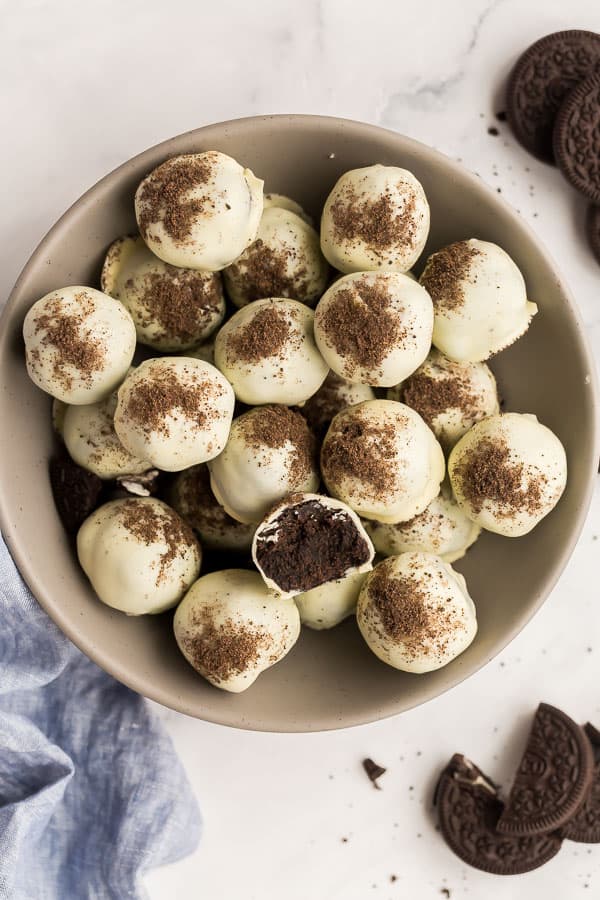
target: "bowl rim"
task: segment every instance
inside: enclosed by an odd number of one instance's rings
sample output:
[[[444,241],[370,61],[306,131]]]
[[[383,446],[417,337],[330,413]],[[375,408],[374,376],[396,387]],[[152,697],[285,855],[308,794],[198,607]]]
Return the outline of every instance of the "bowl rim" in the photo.
[[[489,193],[494,200],[528,237],[551,273],[564,299],[574,326],[578,351],[587,368],[593,411],[593,452],[590,456],[591,464],[574,525],[558,556],[554,556],[553,565],[541,581],[536,595],[485,657],[464,672],[460,667],[455,677],[430,697],[403,705],[402,709],[381,711],[349,717],[343,722],[333,720],[325,727],[287,727],[284,732],[304,733],[338,730],[392,718],[439,697],[479,671],[511,643],[540,609],[557,583],[576,546],[589,510],[595,484],[596,464],[600,451],[600,394],[595,362],[580,313],[565,279],[543,242],[532,228],[501,195],[466,167],[435,148],[394,130],[348,118],[313,114],[283,114],[249,116],[206,124],[163,140],[130,157],[98,180],[67,208],[41,239],[25,263],[0,314],[0,335],[7,329],[20,288],[32,269],[37,266],[43,250],[73,211],[90,203],[105,183],[134,164],[162,149],[167,153],[172,142],[186,136],[201,138],[203,132],[216,128],[233,130],[255,126],[262,127],[272,121],[287,122],[293,129],[320,122],[348,129],[360,128],[367,136],[385,134],[401,141],[415,152],[455,170],[479,192]],[[278,733],[283,732],[241,719],[233,722],[225,703],[222,714],[213,712],[200,716],[182,699],[163,692],[160,687],[112,662],[108,654],[94,644],[93,640],[70,625],[59,604],[55,603],[20,549],[22,541],[12,525],[0,478],[0,531],[23,580],[46,613],[77,648],[110,675],[136,692],[170,709],[215,724],[239,729]]]

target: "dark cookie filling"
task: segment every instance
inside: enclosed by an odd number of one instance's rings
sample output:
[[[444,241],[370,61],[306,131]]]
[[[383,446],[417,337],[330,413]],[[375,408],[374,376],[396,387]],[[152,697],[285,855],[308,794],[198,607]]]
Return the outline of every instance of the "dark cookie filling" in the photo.
[[[263,529],[257,540],[256,559],[264,574],[283,591],[305,592],[325,583],[339,579],[350,569],[361,566],[369,560],[371,554],[369,545],[350,516],[343,510],[332,508],[315,500],[309,500],[284,508],[271,525]]]

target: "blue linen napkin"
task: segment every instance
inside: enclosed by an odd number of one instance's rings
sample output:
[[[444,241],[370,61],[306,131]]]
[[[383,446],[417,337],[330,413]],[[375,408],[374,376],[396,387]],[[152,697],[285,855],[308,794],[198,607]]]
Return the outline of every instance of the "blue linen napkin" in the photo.
[[[145,897],[141,877],[147,869],[184,857],[197,846],[202,822],[190,787],[171,742],[144,699],[110,677],[79,652],[44,613],[23,582],[0,537],[0,900],[115,900]]]

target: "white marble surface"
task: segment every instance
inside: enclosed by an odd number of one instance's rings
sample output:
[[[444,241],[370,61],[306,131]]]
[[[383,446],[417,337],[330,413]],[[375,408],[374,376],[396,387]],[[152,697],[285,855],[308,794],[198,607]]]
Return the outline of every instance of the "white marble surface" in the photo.
[[[327,113],[375,122],[428,142],[476,171],[516,206],[552,251],[576,294],[596,353],[600,356],[600,271],[581,239],[584,206],[552,169],[536,162],[517,146],[502,123],[498,138],[486,133],[502,103],[497,94],[513,59],[528,43],[547,32],[572,26],[600,30],[599,0],[463,0],[459,2],[388,0],[307,0],[303,2],[207,0],[100,0],[95,4],[68,0],[1,0],[0,81],[2,236],[0,243],[0,296],[5,296],[34,245],[67,205],[103,174],[139,150],[169,136],[212,121],[265,112]],[[597,589],[600,524],[600,495],[596,499],[575,555],[548,602],[522,635],[490,666],[443,698],[394,720],[338,733],[294,736],[234,732],[159,710],[182,757],[204,812],[205,831],[201,849],[192,857],[147,877],[151,900],[200,897],[210,900],[350,900],[442,897],[446,887],[452,898],[558,900],[600,896],[600,847],[567,844],[556,859],[533,874],[506,881],[467,869],[448,851],[435,831],[429,803],[436,769],[457,748],[469,754],[499,780],[507,778],[521,751],[528,717],[540,698],[563,706],[577,718],[600,720],[600,606]],[[379,793],[372,788],[359,767],[366,754],[389,768]]]

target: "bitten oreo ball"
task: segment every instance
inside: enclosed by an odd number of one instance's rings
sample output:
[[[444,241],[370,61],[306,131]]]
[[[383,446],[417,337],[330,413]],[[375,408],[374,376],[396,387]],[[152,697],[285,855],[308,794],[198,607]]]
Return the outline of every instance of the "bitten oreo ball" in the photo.
[[[320,300],[315,313],[315,336],[318,348],[327,363],[336,374],[351,382],[383,387],[391,387],[407,377],[425,360],[431,345],[433,325],[433,306],[428,292],[411,278],[396,272],[380,273],[362,272],[348,275],[335,282]]]
[[[218,457],[210,462],[211,487],[217,500],[233,518],[245,523],[258,523],[272,507],[291,492],[315,491],[319,483],[316,444],[315,438],[303,417],[297,412],[281,405],[272,405],[252,409],[234,420],[226,447]]]
[[[314,336],[314,313],[304,304],[294,300],[275,298],[268,298],[251,303],[233,315],[218,333],[215,344],[215,363],[232,385],[237,398],[242,402],[252,405],[279,403],[290,405],[302,403],[316,392],[327,376],[328,366],[317,349]]]
[[[321,471],[329,493],[346,503],[362,517],[385,522],[399,522],[408,520],[424,510],[439,491],[445,472],[445,462],[442,449],[431,431],[416,412],[403,404],[387,400],[375,400],[362,403],[342,411],[333,420],[323,442],[321,453]]]
[[[222,321],[225,313],[225,303],[220,274],[210,272],[203,272],[171,266],[154,255],[140,237],[125,237],[117,240],[110,247],[103,266],[101,281],[103,291],[123,303],[133,317],[139,342],[161,351],[182,351],[195,346],[206,340]]]
[[[256,239],[237,260],[224,270],[225,283],[229,297],[238,308],[254,300],[272,297],[293,298],[312,307],[325,289],[330,269],[321,251],[317,232],[298,213],[275,206],[270,206],[263,211]]]
[[[421,673],[433,671],[447,665],[471,644],[477,631],[475,606],[467,590],[465,579],[439,558],[430,554],[412,552],[390,557],[378,564],[366,578],[359,595],[357,609],[357,622],[362,635],[370,649],[386,664],[406,672]]]
[[[305,493],[288,496],[267,515],[257,527],[252,546],[253,561],[269,587],[281,595],[288,598],[352,574],[367,572],[371,569],[374,555],[373,546],[357,515],[344,503],[323,495]]]
[[[174,632],[179,648],[192,667],[216,687],[236,694],[250,687],[261,673],[282,659],[294,645],[300,633],[300,623],[298,611],[293,601],[283,599],[269,590],[257,572],[235,569],[229,569],[205,575],[194,584],[177,608],[174,619]]]
[[[160,357],[145,361],[129,375],[119,389],[117,406],[114,419],[115,430],[121,442],[130,453],[150,461],[154,467],[167,471],[178,471],[211,459],[220,453],[226,444],[233,415],[234,395],[231,386],[215,367],[200,360],[184,357]]]
[[[135,194],[135,210],[140,234],[152,252],[165,262],[174,266],[215,272],[231,264],[255,239],[263,209],[263,182],[229,156],[217,151],[207,151],[202,153],[177,156],[167,160],[151,172],[140,184]]]
[[[412,267],[421,254],[429,232],[430,216],[429,206],[422,186],[413,174],[406,169],[378,164],[348,171],[340,177],[326,200],[321,219],[321,245],[324,255],[335,269],[345,273],[373,270],[405,272]]]
[[[130,315],[122,304],[102,292],[83,286],[70,286],[47,294],[35,303],[27,313],[23,327],[28,374],[37,386],[57,399],[69,404],[85,404],[94,403],[106,397],[125,378],[135,351],[136,337],[135,326]]]

